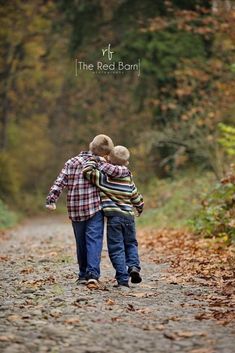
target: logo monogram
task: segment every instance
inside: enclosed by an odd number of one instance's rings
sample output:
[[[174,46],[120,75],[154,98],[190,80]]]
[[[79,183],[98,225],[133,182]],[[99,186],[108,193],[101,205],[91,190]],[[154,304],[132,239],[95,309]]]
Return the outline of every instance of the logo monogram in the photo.
[[[108,49],[102,49],[102,53],[104,57],[107,51],[108,59],[111,60],[112,60],[112,56],[114,53],[115,52],[111,51],[111,44],[109,44],[107,48]]]
[[[124,74],[131,71],[133,72],[137,72],[137,75],[140,76],[140,59],[138,59],[138,62],[134,63],[128,63],[121,61],[115,61],[113,58],[114,51],[111,51],[111,44],[107,44],[109,45],[105,48],[101,48],[102,55],[102,59],[95,62],[97,63],[92,63],[84,61],[79,61],[76,57],[75,62],[75,73],[76,77],[78,76],[78,72],[83,70],[92,72],[96,74],[115,74],[113,75],[120,74],[118,75]],[[106,62],[108,58],[109,62]],[[105,57],[106,60],[103,59]]]

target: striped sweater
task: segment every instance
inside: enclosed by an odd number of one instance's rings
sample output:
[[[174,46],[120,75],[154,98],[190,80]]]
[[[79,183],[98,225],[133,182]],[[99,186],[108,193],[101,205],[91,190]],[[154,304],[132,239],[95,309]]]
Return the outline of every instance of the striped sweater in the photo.
[[[104,174],[97,169],[97,165],[95,161],[90,161],[85,164],[83,169],[83,173],[85,177],[93,184],[97,186],[100,190],[100,194],[101,198],[102,206],[105,216],[109,217],[112,216],[122,216],[130,218],[134,218],[134,206],[139,214],[142,212],[144,204],[142,195],[140,195],[134,183],[131,175],[125,177],[119,178],[112,178],[105,174]]]

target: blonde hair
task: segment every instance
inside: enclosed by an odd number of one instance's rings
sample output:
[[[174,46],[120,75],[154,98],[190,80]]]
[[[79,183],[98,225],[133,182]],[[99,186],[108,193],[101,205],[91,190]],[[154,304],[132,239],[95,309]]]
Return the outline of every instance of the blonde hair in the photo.
[[[102,134],[98,135],[97,135],[90,144],[89,149],[90,147],[91,152],[97,155],[102,156],[109,155],[110,151],[112,150],[114,146],[113,142],[109,136]]]
[[[130,153],[128,149],[126,147],[122,146],[115,146],[110,153],[109,158],[110,162],[114,164],[121,165],[128,165],[129,163]]]

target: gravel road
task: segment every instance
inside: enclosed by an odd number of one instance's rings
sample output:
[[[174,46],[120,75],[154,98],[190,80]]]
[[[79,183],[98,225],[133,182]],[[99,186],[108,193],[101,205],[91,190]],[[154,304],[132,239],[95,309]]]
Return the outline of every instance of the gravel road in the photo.
[[[1,275],[0,340],[0,353],[7,353],[122,353],[164,353],[186,352],[195,353],[231,353],[235,351],[235,331],[233,325],[221,326],[214,320],[199,320],[201,308],[209,310],[204,303],[194,299],[193,295],[210,290],[203,286],[181,285],[167,282],[167,263],[158,264],[150,263],[141,248],[143,282],[139,285],[132,285],[130,290],[122,290],[114,288],[114,272],[109,261],[106,246],[104,246],[102,258],[102,287],[98,290],[90,290],[85,285],[75,285],[77,269],[75,255],[75,243],[70,223],[65,218],[54,216],[29,220],[16,229],[2,236],[0,259]]]

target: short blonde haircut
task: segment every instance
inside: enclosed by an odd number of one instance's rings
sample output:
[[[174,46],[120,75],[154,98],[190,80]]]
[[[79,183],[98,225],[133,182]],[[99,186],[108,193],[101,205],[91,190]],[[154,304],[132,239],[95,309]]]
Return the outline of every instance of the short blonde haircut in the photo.
[[[92,153],[93,153],[96,155],[102,156],[109,155],[114,146],[113,142],[109,136],[102,134],[96,136],[95,137],[92,142],[91,142],[89,147]]]
[[[123,165],[128,165],[129,163],[130,153],[128,149],[126,147],[122,146],[115,146],[110,153],[109,158],[109,159],[112,164]]]

